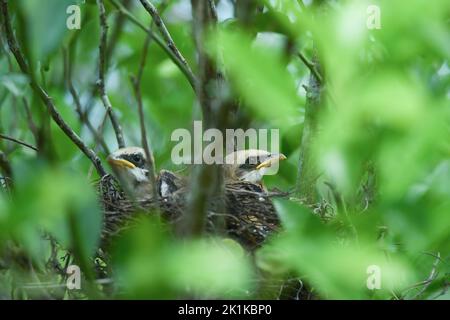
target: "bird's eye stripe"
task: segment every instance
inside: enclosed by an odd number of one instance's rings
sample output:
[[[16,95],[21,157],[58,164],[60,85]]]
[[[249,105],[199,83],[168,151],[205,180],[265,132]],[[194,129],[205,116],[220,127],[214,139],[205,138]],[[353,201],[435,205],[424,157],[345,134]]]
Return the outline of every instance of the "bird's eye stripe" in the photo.
[[[144,157],[140,154],[124,154],[121,158],[130,162],[134,164],[139,167],[141,167],[144,161]]]
[[[262,163],[271,157],[271,156],[269,153],[268,155],[254,156],[250,156],[246,159],[244,164],[247,165],[258,165]]]

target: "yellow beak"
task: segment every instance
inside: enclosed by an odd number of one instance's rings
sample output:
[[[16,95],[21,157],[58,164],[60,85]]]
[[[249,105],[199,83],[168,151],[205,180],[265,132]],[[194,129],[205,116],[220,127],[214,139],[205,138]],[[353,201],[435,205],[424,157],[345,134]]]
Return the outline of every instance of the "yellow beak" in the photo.
[[[283,154],[276,154],[271,157],[258,165],[256,168],[258,170],[265,167],[270,167],[272,164],[273,163],[277,161],[281,161],[287,159],[287,157]]]
[[[126,160],[122,159],[117,159],[110,157],[108,157],[107,160],[109,164],[115,167],[126,168],[132,169],[136,167],[134,164]]]

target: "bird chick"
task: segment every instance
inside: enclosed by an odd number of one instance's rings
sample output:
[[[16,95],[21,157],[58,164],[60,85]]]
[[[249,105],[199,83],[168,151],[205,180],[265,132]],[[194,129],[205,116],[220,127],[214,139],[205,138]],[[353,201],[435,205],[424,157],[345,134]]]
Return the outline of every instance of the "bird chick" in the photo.
[[[265,150],[251,149],[239,150],[228,154],[225,158],[224,171],[225,169],[225,178],[232,181],[243,181],[257,184],[261,184],[263,176],[269,173],[269,172],[274,166],[278,162],[286,159],[286,156],[280,153],[271,153]]]
[[[143,200],[151,198],[154,188],[149,177],[149,173],[147,169],[147,161],[144,150],[138,147],[128,147],[119,149],[107,157],[107,159],[117,177],[126,191],[137,200]],[[225,157],[224,172],[226,182],[231,182],[242,181],[262,185],[262,178],[272,169],[274,164],[287,158],[283,154],[277,153],[271,153],[265,150],[249,149],[247,150],[240,150],[229,154]],[[178,190],[187,185],[186,179],[166,170],[162,170],[156,181],[157,185],[158,195],[162,197],[166,197],[173,194]]]
[[[182,189],[186,187],[188,183],[185,177],[176,174],[170,171],[166,170],[161,170],[158,176],[156,181],[157,185],[158,193],[160,197],[165,198],[174,195],[177,191]]]
[[[144,150],[138,147],[127,147],[116,150],[115,152],[108,156],[107,161],[111,166],[116,176],[119,180],[124,190],[137,200],[143,200],[151,198],[153,193],[154,188],[149,177],[149,171],[146,169],[147,165],[147,161]]]

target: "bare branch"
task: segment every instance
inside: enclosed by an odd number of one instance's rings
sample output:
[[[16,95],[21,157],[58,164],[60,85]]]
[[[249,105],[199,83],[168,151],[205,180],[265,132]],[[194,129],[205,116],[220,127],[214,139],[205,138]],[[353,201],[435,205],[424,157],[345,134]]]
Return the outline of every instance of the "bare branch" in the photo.
[[[106,94],[105,81],[106,49],[107,51],[106,42],[106,37],[108,33],[108,25],[106,22],[106,14],[105,7],[102,0],[97,0],[97,4],[99,13],[100,23],[100,27],[101,33],[100,33],[99,56],[98,77],[98,81],[97,83],[102,101],[110,120],[116,135],[117,143],[118,147],[121,148],[125,147],[125,143],[123,137],[123,133],[116,115],[112,107],[111,102]]]
[[[120,10],[113,24],[113,29],[110,35],[109,40],[107,43],[107,46],[105,62],[108,62],[112,56],[117,46],[118,40],[122,33],[127,18]],[[89,115],[93,108],[92,107],[95,101],[95,97],[98,92],[98,85],[94,85],[90,87],[88,94],[88,99],[85,105],[83,112],[83,118],[89,118]],[[74,37],[72,37],[67,47],[71,50],[73,45],[74,46],[78,38],[80,33],[75,33]],[[123,3],[124,8],[129,8],[132,0],[124,0]],[[87,16],[84,21],[90,20],[88,18],[90,15],[90,11],[87,11]]]
[[[210,8],[206,1],[196,0],[191,0],[193,16],[193,23],[194,39],[198,55],[198,79],[196,90],[197,96],[202,109],[203,120],[206,128],[212,128],[214,127],[222,129],[226,128],[227,116],[220,117],[224,109],[224,105],[217,98],[220,83],[219,74],[215,64],[207,55],[204,47],[206,34],[212,23],[214,22]],[[194,167],[190,184],[190,193],[188,199],[188,208],[183,220],[184,225],[181,225],[182,231],[189,236],[199,236],[204,230],[208,206],[213,197],[220,200],[224,190],[222,166],[202,164]],[[224,206],[224,203],[218,203],[221,210]]]
[[[308,59],[302,52],[299,52],[298,55],[299,57],[302,61],[309,69],[311,73],[315,76],[319,83],[322,83],[323,81],[322,77],[316,68],[315,64]]]
[[[39,139],[39,136],[38,129],[33,119],[33,117],[27,100],[24,96],[22,99],[26,115],[27,122],[30,129],[32,133],[36,143],[38,143]]]
[[[149,29],[151,32],[147,33],[147,36],[143,47],[138,71],[136,76],[132,76],[131,80],[133,87],[135,96],[138,106],[138,111],[140,123],[141,135],[141,144],[144,150],[147,160],[147,168],[150,174],[150,181],[153,186],[156,186],[156,179],[156,174],[154,156],[149,144],[147,136],[147,132],[145,124],[145,118],[143,108],[143,104],[141,90],[141,82],[146,63],[149,45],[151,44],[152,39],[152,30],[154,22],[153,20]],[[160,6],[161,13],[167,6],[167,1],[163,1]],[[153,190],[153,197],[156,199],[158,195],[156,187],[151,190]]]
[[[208,3],[212,20],[215,23],[219,22],[218,21],[218,16],[216,7],[215,0],[208,0]]]
[[[117,0],[109,0],[113,5],[133,23],[141,29],[150,35],[155,42],[164,50],[169,57],[178,67],[186,77],[190,84],[195,91],[196,81],[197,81],[195,76],[191,69],[181,61],[169,47],[168,47],[163,39],[141,23],[138,19]]]
[[[100,160],[93,150],[87,147],[77,134],[75,133],[63,119],[54,104],[52,99],[42,87],[37,82],[30,72],[27,64],[20,50],[12,30],[8,9],[7,0],[0,0],[2,14],[8,45],[16,60],[22,72],[29,76],[31,81],[31,87],[45,104],[52,118],[55,122],[80,150],[89,158],[96,168],[99,175],[103,177],[106,173]]]
[[[89,119],[86,113],[83,112],[79,96],[73,85],[71,77],[71,73],[72,67],[67,49],[63,48],[64,71],[66,84],[71,94],[74,101],[76,111],[78,115],[81,122],[85,124],[93,136],[95,141],[101,145],[105,153],[110,154],[110,151],[106,143],[103,138],[100,134],[95,128]]]
[[[167,28],[161,18],[155,6],[150,2],[146,0],[139,0],[149,14],[151,15],[154,22],[156,26],[160,32],[163,38],[166,42],[166,44],[175,55],[183,64],[190,72],[192,72],[186,60],[181,53],[175,44]]]
[[[108,41],[107,46],[106,55],[108,61],[110,57],[111,57],[115,49],[119,39],[121,35],[126,21],[126,17],[120,10],[115,20],[112,24],[112,31],[110,34],[109,43]],[[133,0],[124,0],[122,5],[126,8],[129,8],[132,1]]]
[[[14,142],[21,145],[29,148],[35,151],[39,151],[37,150],[39,149],[34,146],[18,139],[13,138],[5,135],[4,134],[0,134],[0,138],[6,140]]]
[[[0,170],[2,170],[4,177],[0,179],[0,190],[2,187],[6,187],[7,191],[11,189],[13,185],[13,171],[10,163],[5,154],[5,153],[0,150]]]
[[[142,98],[141,89],[141,81],[146,62],[147,52],[152,38],[149,33],[146,38],[142,52],[140,63],[138,71],[137,76],[131,78],[134,90],[135,97],[137,101],[138,107],[138,111],[140,123],[141,135],[141,143],[147,158],[147,164],[150,175],[150,183],[154,186],[153,191],[153,197],[156,198],[157,197],[156,178],[155,166],[154,161],[154,157],[148,142],[144,115]]]

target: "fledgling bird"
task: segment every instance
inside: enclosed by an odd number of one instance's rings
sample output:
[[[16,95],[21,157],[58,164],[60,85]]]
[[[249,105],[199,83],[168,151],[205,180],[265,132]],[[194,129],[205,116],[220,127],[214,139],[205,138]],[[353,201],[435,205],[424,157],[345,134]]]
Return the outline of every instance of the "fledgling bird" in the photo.
[[[147,169],[147,161],[144,150],[139,147],[127,147],[119,149],[110,155],[107,159],[124,189],[138,200],[143,200],[151,198],[154,188],[157,188],[158,195],[164,198],[169,196],[188,185],[188,182],[185,177],[179,176],[167,170],[162,170],[157,178],[156,186],[153,186],[149,178],[149,173]],[[224,171],[225,183],[242,182],[246,182],[261,185],[263,176],[267,174],[274,164],[287,158],[283,154],[279,153],[271,153],[265,150],[251,149],[234,151],[227,155],[224,160]]]
[[[261,190],[262,186],[262,178],[272,169],[274,164],[287,158],[283,154],[277,153],[271,153],[265,150],[251,149],[241,150],[230,153],[224,159],[224,173],[225,183],[227,184],[239,182],[247,182],[256,185],[256,189]],[[162,170],[158,177],[157,181],[159,196],[166,197],[173,195],[177,191],[189,185],[188,181],[185,177],[177,175],[169,171]],[[250,188],[250,185],[245,186]]]
[[[149,172],[147,168],[147,161],[144,150],[138,147],[125,147],[117,150],[108,156],[107,160],[125,190],[133,196],[137,200],[145,200],[151,198],[153,193],[154,188],[149,177]]]
[[[161,170],[157,178],[157,188],[159,196],[163,198],[168,197],[172,195],[179,190],[180,190],[187,186],[188,184],[186,177],[178,175],[170,171],[166,170]]]
[[[267,174],[278,162],[286,159],[286,156],[280,153],[271,153],[265,150],[253,149],[237,150],[229,154],[225,158],[225,165],[224,163],[225,177],[226,181],[243,181],[261,185],[263,176]]]
[[[279,224],[278,217],[266,191],[262,184],[262,179],[274,165],[287,158],[282,154],[269,152],[264,150],[249,149],[237,151],[225,156],[224,173],[225,191],[224,196],[226,212],[233,218],[226,218],[225,221],[228,234],[240,239],[240,243],[252,248],[256,247],[266,239],[267,235],[274,231]],[[107,158],[123,191],[119,192],[121,199],[127,199],[126,194],[139,201],[144,200],[151,200],[155,190],[168,217],[177,217],[180,213],[179,208],[184,209],[190,186],[188,175],[184,176],[165,170],[161,170],[156,179],[156,185],[152,185],[147,168],[147,161],[144,150],[138,147],[128,147],[117,150]],[[115,214],[109,213],[106,217],[106,225],[113,234],[120,224],[127,219],[128,215],[124,214],[119,217]],[[215,211],[216,200],[211,200],[208,204],[208,210]],[[112,206],[110,211],[115,212],[118,207]],[[106,197],[106,202],[109,206],[109,197]],[[113,176],[108,176],[116,182]]]

